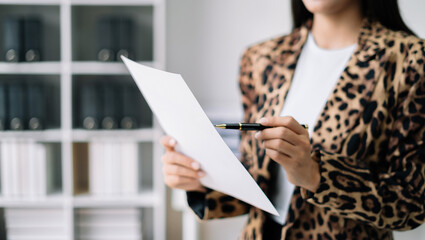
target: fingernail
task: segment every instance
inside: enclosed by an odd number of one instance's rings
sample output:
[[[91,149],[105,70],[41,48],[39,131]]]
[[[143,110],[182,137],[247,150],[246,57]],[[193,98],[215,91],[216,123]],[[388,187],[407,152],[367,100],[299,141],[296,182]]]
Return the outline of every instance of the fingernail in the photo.
[[[268,123],[267,122],[267,119],[265,118],[261,118],[260,120],[259,118],[259,123],[264,124]]]
[[[170,139],[169,142],[170,145],[173,146],[176,144],[176,140],[174,139]]]
[[[203,177],[207,174],[205,172],[201,171],[199,171],[198,174],[199,177]]]
[[[255,133],[254,137],[257,139],[259,138],[260,132],[259,131]]]
[[[192,164],[191,165],[194,170],[198,170],[200,168],[200,164],[196,162],[192,162]]]

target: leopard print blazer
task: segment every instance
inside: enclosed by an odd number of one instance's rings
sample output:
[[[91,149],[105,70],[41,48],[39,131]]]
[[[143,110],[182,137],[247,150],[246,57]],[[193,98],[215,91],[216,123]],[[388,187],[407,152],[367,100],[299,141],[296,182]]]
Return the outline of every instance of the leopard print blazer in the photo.
[[[321,184],[315,193],[299,187],[294,190],[286,222],[282,230],[282,239],[393,239],[392,230],[408,230],[419,226],[425,220],[425,74],[425,42],[412,35],[387,29],[377,22],[365,20],[358,39],[357,48],[351,57],[325,105],[311,135],[312,158],[320,163]],[[250,47],[243,54],[240,71],[240,85],[244,110],[244,122],[255,122],[265,116],[278,116],[285,101],[299,56],[308,34],[311,24],[307,24],[288,35],[270,40]],[[249,218],[240,236],[241,239],[262,239],[262,226],[265,221],[266,213],[239,200],[217,191],[208,190],[206,194],[188,192],[188,203],[200,219],[224,218],[249,213]],[[259,145],[252,131],[241,135],[241,161],[265,193],[269,195],[273,190],[273,182],[276,163],[265,155],[265,149]]]

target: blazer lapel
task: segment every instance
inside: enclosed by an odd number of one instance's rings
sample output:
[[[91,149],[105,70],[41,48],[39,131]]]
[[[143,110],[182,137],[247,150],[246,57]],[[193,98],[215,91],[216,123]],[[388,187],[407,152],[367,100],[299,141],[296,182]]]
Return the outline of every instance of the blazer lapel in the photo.
[[[373,93],[377,81],[381,74],[382,62],[386,60],[382,57],[386,47],[381,42],[377,41],[377,36],[382,33],[383,27],[378,23],[372,23],[365,20],[358,39],[358,46],[354,53],[348,62],[341,76],[328,99],[314,127],[314,131],[311,137],[313,145],[313,149],[321,149],[332,152],[340,152],[345,140],[351,134],[353,129],[359,124],[361,116],[368,105],[369,100]]]
[[[306,42],[311,23],[311,22],[300,28],[292,34],[290,36],[283,44],[274,51],[276,54],[272,58],[274,61],[275,70],[272,76],[272,80],[270,82],[271,86],[269,90],[268,103],[265,107],[265,110],[261,117],[270,116],[279,116],[284,105],[285,100],[290,88],[296,67],[302,48]]]

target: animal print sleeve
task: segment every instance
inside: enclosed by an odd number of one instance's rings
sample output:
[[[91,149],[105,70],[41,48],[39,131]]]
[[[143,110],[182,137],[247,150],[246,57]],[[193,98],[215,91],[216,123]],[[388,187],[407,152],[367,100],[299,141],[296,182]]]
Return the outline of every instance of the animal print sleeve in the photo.
[[[390,93],[386,96],[388,105],[395,105],[388,118],[388,123],[383,130],[388,139],[385,145],[376,145],[375,148],[386,153],[380,156],[379,162],[386,171],[375,171],[380,165],[366,166],[345,156],[318,150],[313,153],[313,158],[319,162],[321,170],[321,182],[317,191],[313,193],[305,189],[301,189],[303,197],[309,202],[326,209],[340,216],[367,222],[379,228],[402,230],[413,229],[425,221],[425,100],[425,57],[425,48],[423,42],[404,63],[403,78],[393,79],[398,90],[395,96]]]
[[[249,209],[249,205],[235,198],[214,190],[208,189],[206,194],[197,192],[188,192],[187,195],[188,204],[200,220],[229,217],[241,215],[247,213]],[[247,110],[252,102],[248,99],[251,94],[253,86],[250,82],[251,76],[250,72],[251,64],[249,51],[247,50],[243,55],[241,60],[239,81],[242,94],[242,100],[245,113],[244,121],[248,118]],[[241,160],[247,168],[245,163],[244,156],[245,155],[242,151],[242,156]],[[246,138],[242,134],[241,139]]]

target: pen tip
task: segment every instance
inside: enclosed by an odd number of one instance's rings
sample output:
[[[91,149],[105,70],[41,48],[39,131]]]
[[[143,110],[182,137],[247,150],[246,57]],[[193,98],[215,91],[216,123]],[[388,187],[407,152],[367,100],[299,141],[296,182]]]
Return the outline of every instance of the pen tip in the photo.
[[[218,124],[214,126],[218,128],[225,129],[226,128],[226,124]]]

